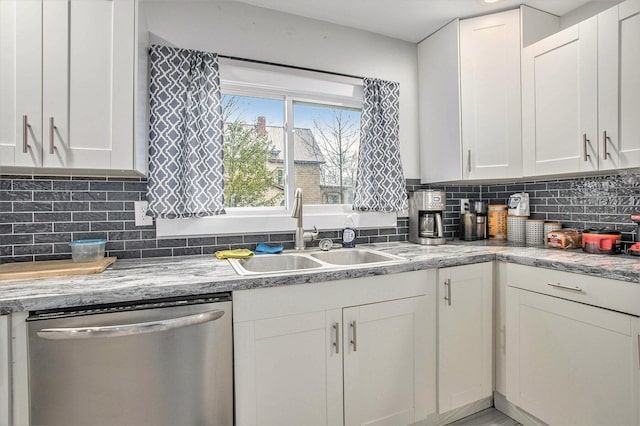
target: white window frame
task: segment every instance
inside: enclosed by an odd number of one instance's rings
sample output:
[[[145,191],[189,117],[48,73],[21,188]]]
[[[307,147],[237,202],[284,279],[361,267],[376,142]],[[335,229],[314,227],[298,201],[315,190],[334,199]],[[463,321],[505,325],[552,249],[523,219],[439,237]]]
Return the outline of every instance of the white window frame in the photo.
[[[285,104],[285,176],[285,207],[255,207],[227,208],[225,215],[200,218],[156,219],[156,235],[161,238],[174,237],[217,235],[233,235],[249,233],[274,233],[294,231],[296,227],[296,220],[291,217],[292,202],[295,188],[291,183],[293,179],[294,161],[289,142],[293,140],[293,102],[350,108],[362,109],[362,81],[358,79],[308,71],[224,59],[220,59],[221,91],[225,94],[276,99],[283,99]],[[319,230],[343,228],[348,215],[352,216],[355,226],[361,228],[395,227],[397,222],[397,213],[391,213],[354,211],[349,204],[304,205],[304,221],[305,229],[311,229],[315,225]]]

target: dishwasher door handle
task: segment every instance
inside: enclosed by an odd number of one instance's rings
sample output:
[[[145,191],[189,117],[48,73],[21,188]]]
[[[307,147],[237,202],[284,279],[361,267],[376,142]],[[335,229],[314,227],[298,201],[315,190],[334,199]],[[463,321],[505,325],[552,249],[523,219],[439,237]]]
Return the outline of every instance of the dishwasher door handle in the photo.
[[[149,322],[107,326],[68,328],[53,328],[43,329],[37,332],[38,336],[44,339],[51,340],[69,340],[99,338],[128,336],[160,332],[204,323],[217,320],[224,315],[224,311],[220,310],[216,310],[187,316],[164,320]]]

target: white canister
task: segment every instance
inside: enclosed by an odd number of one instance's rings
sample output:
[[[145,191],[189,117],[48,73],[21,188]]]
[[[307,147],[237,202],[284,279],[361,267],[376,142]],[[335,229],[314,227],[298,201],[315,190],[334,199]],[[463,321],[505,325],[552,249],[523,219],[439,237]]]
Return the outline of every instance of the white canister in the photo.
[[[528,219],[526,222],[526,243],[530,245],[542,245],[545,241],[544,224],[544,220],[534,219]]]
[[[526,226],[527,216],[507,216],[507,240],[511,242],[522,243],[526,243]]]

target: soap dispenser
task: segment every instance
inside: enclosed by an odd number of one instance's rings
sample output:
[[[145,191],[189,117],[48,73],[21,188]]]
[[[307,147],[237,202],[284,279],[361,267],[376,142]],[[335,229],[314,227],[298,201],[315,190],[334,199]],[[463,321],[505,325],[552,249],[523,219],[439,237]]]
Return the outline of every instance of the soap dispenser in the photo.
[[[354,224],[352,215],[348,215],[345,222],[345,226],[342,231],[342,246],[345,248],[354,248],[356,245],[356,229]]]

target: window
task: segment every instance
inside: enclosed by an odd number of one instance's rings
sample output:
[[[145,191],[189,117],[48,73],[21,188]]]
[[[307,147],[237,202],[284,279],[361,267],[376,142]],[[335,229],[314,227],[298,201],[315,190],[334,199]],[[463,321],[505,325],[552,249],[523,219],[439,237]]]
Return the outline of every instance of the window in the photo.
[[[351,78],[293,69],[221,59],[220,64],[221,87],[223,95],[225,174],[225,207],[227,214],[215,217],[168,220],[158,219],[156,229],[159,237],[292,231],[296,223],[290,216],[295,188],[300,186],[303,190],[305,228],[336,229],[343,227],[348,214],[353,214],[356,227],[396,226],[396,214],[352,212],[351,208],[357,163],[362,95],[361,81]]]
[[[302,188],[305,193],[304,204],[352,204],[357,166],[360,132],[360,109],[334,107],[325,105],[294,102],[293,108],[295,143],[294,147],[295,185]]]
[[[223,103],[224,133],[224,174],[225,208],[234,207],[266,207],[283,205],[285,198],[283,167],[284,159],[284,101],[282,100],[224,94],[222,98]]]
[[[332,204],[352,204],[359,145],[360,109],[297,101],[293,97],[285,96],[284,100],[227,93],[222,95],[224,127],[225,208],[284,206],[289,187],[303,189],[305,205]],[[291,105],[293,113],[292,139],[286,138],[287,130],[284,125],[284,116],[287,105]],[[287,161],[286,152],[293,152],[293,172],[287,173],[291,163]],[[292,176],[289,180],[285,180],[286,175]]]

